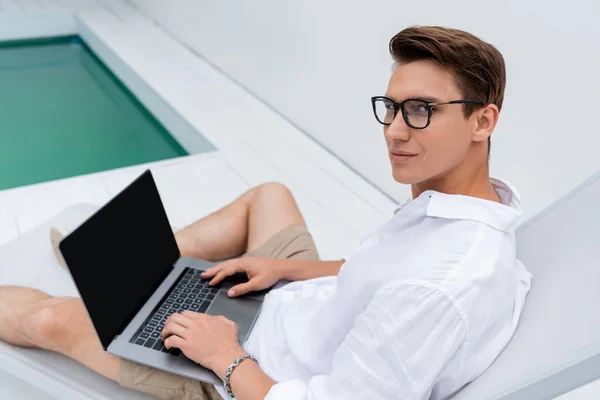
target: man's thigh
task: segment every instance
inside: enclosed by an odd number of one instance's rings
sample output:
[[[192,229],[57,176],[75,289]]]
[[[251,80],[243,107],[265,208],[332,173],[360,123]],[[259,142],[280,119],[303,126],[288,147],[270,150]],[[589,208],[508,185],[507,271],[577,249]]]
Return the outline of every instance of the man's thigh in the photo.
[[[213,385],[152,368],[126,360],[121,360],[119,382],[120,385],[149,395],[157,399],[164,400],[222,400],[222,398]]]
[[[318,251],[312,236],[304,224],[296,224],[285,227],[252,250],[244,255],[249,256],[278,259],[319,260]]]

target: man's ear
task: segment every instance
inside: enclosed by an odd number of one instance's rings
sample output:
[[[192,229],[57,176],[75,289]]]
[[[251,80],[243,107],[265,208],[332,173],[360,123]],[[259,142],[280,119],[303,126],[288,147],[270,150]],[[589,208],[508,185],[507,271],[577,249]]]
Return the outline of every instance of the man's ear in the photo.
[[[491,135],[494,130],[499,118],[499,111],[498,107],[494,104],[489,104],[483,108],[479,110],[475,111],[473,117],[475,117],[474,123],[475,125],[475,131],[474,129],[472,140],[478,142],[487,140]]]

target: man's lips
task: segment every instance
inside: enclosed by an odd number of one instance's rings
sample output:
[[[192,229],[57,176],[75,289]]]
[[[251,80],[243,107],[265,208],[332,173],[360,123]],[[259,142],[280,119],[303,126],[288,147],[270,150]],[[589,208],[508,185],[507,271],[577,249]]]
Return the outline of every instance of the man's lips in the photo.
[[[392,164],[401,164],[406,163],[412,160],[416,155],[417,154],[401,151],[392,151],[394,152],[390,152],[390,160]]]
[[[390,153],[393,155],[399,156],[403,156],[408,157],[414,156],[417,154],[411,153],[410,153],[402,151],[391,151]]]

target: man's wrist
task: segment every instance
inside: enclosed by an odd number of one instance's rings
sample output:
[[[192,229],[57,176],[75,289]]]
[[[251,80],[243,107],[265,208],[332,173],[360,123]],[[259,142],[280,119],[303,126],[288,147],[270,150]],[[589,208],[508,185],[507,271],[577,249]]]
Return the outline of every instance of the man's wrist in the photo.
[[[280,279],[284,279],[290,281],[306,280],[326,276],[336,276],[344,262],[343,260],[328,261],[312,260],[276,260],[281,262],[280,275]]]
[[[236,397],[232,391],[231,382],[231,377],[235,370],[236,371],[238,367],[243,369],[244,368],[241,364],[246,360],[250,360],[257,364],[258,364],[258,360],[252,355],[247,353],[237,358],[230,366],[225,373],[223,381],[223,385],[225,390],[230,397]],[[243,382],[244,377],[241,377],[242,380],[238,379],[238,382]],[[239,373],[244,373],[243,370]],[[248,378],[246,375],[246,380]],[[245,372],[248,373],[248,371]]]
[[[239,346],[234,348],[228,349],[218,355],[214,356],[210,363],[209,368],[222,380],[224,379],[225,373],[231,364],[239,357],[248,353]]]
[[[279,277],[278,275],[279,280],[286,280],[290,281],[293,280],[292,275],[293,263],[288,262],[291,260],[276,260],[282,264],[278,265],[276,269],[278,271],[279,275]]]

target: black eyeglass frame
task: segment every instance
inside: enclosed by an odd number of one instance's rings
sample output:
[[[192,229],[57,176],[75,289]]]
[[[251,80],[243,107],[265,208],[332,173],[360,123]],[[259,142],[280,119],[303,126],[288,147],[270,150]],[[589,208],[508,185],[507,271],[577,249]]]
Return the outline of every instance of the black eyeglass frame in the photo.
[[[431,121],[432,109],[435,106],[451,104],[478,104],[484,106],[484,102],[477,100],[454,100],[446,102],[432,102],[427,100],[416,98],[410,98],[398,103],[394,100],[385,96],[373,96],[371,99],[373,111],[377,121],[383,125],[388,126],[395,120],[399,110],[401,110],[404,121],[410,127],[414,129],[424,129],[428,127]],[[405,110],[404,105],[410,101],[421,101],[426,105],[428,113],[428,117],[426,125],[422,127],[416,127],[409,122],[408,115]],[[394,116],[391,123],[382,122],[377,115],[376,104],[377,100],[386,100],[390,102],[394,105]]]

